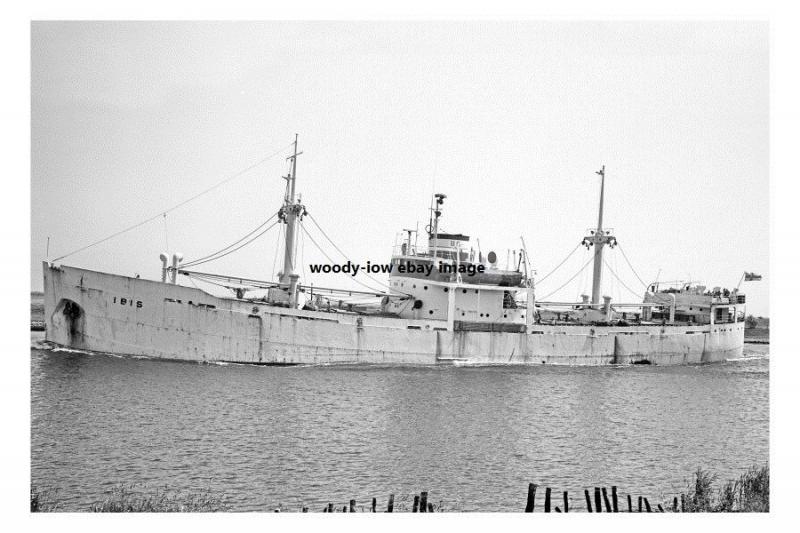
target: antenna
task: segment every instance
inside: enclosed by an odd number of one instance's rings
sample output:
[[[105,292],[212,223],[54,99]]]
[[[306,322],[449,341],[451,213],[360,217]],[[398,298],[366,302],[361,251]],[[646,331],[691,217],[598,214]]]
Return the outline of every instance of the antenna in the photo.
[[[597,175],[601,176],[601,187],[600,202],[597,228],[598,232],[602,231],[603,225],[604,194],[605,167],[604,164],[599,171],[595,171]]]
[[[432,262],[435,267],[437,259],[438,235],[439,231],[438,229],[439,219],[442,213],[441,206],[444,202],[444,200],[447,196],[442,193],[434,193],[432,205],[433,205],[431,215],[434,217],[432,222],[431,233],[428,235],[433,237],[434,241],[432,257]]]

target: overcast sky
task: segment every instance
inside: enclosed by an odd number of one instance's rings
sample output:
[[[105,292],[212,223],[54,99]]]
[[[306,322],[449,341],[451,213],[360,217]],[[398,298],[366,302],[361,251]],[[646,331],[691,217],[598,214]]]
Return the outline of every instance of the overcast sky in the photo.
[[[600,165],[607,165],[605,225],[612,228],[636,271],[645,281],[686,279],[733,288],[745,270],[764,274],[764,282],[743,284],[752,314],[768,314],[769,251],[769,56],[767,23],[656,22],[430,23],[43,23],[32,24],[32,289],[41,290],[41,265],[50,236],[50,257],[59,256],[165,210],[287,145],[299,132],[298,188],[308,209],[336,243],[356,262],[388,262],[396,232],[426,221],[432,191],[447,193],[443,229],[480,238],[482,251],[495,250],[504,264],[507,248],[519,248],[522,234],[540,277],[558,264],[596,223]],[[160,274],[159,252],[181,251],[187,259],[202,257],[238,239],[276,211],[282,199],[288,150],[220,188],[143,227],[63,260],[64,264],[156,279]],[[278,234],[274,230],[253,244],[202,269],[271,280]],[[537,288],[540,298],[562,285],[589,259],[583,248]],[[644,290],[618,249],[607,253],[608,264],[636,294]],[[573,299],[590,289],[590,269],[548,299]],[[607,271],[603,293],[628,302],[638,299]],[[307,276],[303,280],[324,286],[358,287],[339,274]],[[307,238],[300,243],[304,263],[326,261]],[[324,240],[309,221],[306,228],[321,245]]]

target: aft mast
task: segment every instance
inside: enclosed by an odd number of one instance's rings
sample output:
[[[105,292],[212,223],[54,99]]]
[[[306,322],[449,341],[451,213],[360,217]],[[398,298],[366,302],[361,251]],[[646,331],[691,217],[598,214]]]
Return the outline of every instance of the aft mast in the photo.
[[[605,244],[613,248],[616,244],[616,239],[610,230],[603,230],[604,194],[605,168],[603,164],[602,169],[596,172],[601,178],[601,187],[599,207],[598,222],[597,226],[595,230],[590,230],[590,234],[583,238],[582,244],[588,248],[594,246],[593,274],[592,297],[591,302],[593,306],[600,304],[603,266],[603,251]]]

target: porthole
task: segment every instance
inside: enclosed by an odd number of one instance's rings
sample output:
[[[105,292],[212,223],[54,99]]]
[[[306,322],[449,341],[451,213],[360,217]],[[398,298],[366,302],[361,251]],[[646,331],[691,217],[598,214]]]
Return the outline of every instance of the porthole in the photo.
[[[467,289],[464,289],[462,290],[465,295],[467,293]]]
[[[416,286],[414,283],[413,288],[416,288]]]
[[[428,286],[424,286],[424,288],[423,286],[424,290],[428,290]]]
[[[504,314],[503,316],[504,318],[508,318],[507,314]]]
[[[429,310],[429,314],[431,315],[435,312],[433,310]]]
[[[465,316],[465,313],[463,312],[462,311],[461,316]]]
[[[475,292],[477,295],[479,291],[476,289]]]
[[[449,290],[446,286],[443,290],[445,293],[449,292]]]

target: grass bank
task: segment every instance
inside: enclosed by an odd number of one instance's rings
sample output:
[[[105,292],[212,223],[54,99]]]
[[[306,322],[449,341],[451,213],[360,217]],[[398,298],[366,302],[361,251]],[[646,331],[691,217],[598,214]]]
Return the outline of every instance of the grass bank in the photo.
[[[659,505],[657,510],[680,512],[769,512],[769,464],[762,466],[753,466],[736,478],[717,484],[717,475],[699,468],[687,482],[686,491]],[[94,512],[217,512],[232,510],[224,501],[224,497],[208,490],[196,492],[182,492],[163,487],[152,488],[141,484],[123,485],[115,487],[104,495],[103,499],[87,506],[83,511]],[[31,512],[58,512],[64,510],[58,500],[58,491],[31,486]],[[313,512],[359,511],[375,512],[375,499],[371,504],[356,506],[354,499],[336,504],[330,503],[320,509],[310,509],[306,507],[295,509],[265,507],[264,511]],[[401,496],[396,500],[391,496],[389,502],[389,512],[416,512],[418,500],[414,497],[413,505]],[[431,512],[458,511],[457,508],[447,509],[440,502],[429,506]],[[507,510],[520,513],[525,507],[524,493],[518,508]],[[423,504],[427,494],[423,493]],[[545,505],[549,506],[549,488],[548,501]]]
[[[681,498],[681,511],[686,512],[769,512],[769,465],[751,467],[737,479],[727,481],[715,487],[717,476],[708,471],[699,469],[694,473],[693,477],[687,485],[687,491]]]
[[[224,503],[219,495],[214,494],[208,490],[196,492],[185,492],[172,490],[167,487],[157,487],[153,488],[139,484],[121,484],[116,486],[107,493],[103,499],[88,506],[85,511],[94,512],[217,512],[230,510],[229,506]],[[36,487],[31,487],[31,512],[56,512],[64,510],[58,500],[58,492],[51,489],[40,489]]]

